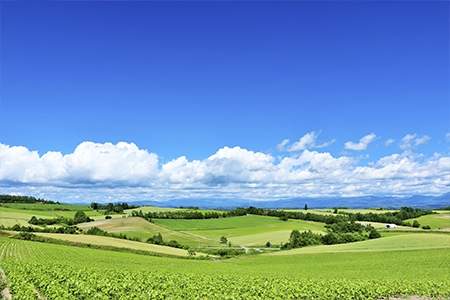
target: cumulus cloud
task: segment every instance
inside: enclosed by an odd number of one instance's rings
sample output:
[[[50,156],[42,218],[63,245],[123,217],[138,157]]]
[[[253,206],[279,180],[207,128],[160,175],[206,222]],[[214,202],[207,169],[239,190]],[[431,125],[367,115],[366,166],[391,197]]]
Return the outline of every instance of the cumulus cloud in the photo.
[[[371,133],[363,137],[357,142],[356,143],[351,141],[346,142],[344,146],[346,147],[344,148],[348,150],[359,151],[366,150],[369,144],[371,143],[375,140],[376,136],[374,133]]]
[[[427,135],[419,136],[416,134],[406,134],[402,139],[400,144],[400,148],[404,150],[409,150],[417,146],[422,145],[427,143],[431,138]]]
[[[0,144],[0,192],[14,193],[25,192],[40,196],[63,194],[70,195],[71,199],[82,197],[93,199],[109,196],[122,200],[149,198],[158,199],[181,197],[191,198],[201,197],[269,199],[302,196],[332,196],[379,195],[441,194],[450,191],[450,156],[436,154],[430,157],[415,154],[411,151],[389,155],[363,165],[356,159],[349,156],[336,156],[330,153],[306,149],[277,158],[268,153],[260,152],[238,147],[223,147],[204,159],[198,160],[191,160],[184,155],[164,163],[159,162],[157,155],[132,143],[121,142],[116,144],[104,143],[83,142],[75,148],[72,153],[48,152],[42,155],[25,147]],[[411,144],[420,144],[422,140],[415,138],[407,138]],[[359,143],[370,143],[362,138]]]
[[[64,155],[60,152],[48,152],[41,156],[35,151],[31,151],[24,147],[11,146],[0,144],[0,181],[7,181],[25,183],[99,183],[103,182],[110,183],[121,182],[134,184],[148,180],[158,174],[158,159],[157,155],[138,148],[135,144],[122,142],[116,144],[106,143],[102,144],[90,142],[83,142],[76,147],[73,153]]]
[[[319,133],[315,132],[316,131],[311,131],[302,136],[300,139],[289,146],[289,140],[287,139],[283,140],[280,144],[277,145],[277,149],[280,151],[286,150],[290,152],[296,152],[308,149],[321,148],[327,147],[335,142],[335,139],[319,143],[318,140]]]

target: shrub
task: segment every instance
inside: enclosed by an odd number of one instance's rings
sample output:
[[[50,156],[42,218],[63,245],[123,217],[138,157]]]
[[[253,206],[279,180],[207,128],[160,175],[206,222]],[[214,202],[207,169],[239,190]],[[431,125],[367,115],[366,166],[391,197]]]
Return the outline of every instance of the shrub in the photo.
[[[86,232],[86,234],[92,235],[107,236],[108,236],[108,233],[105,231],[97,227],[93,227],[89,228]]]
[[[412,227],[417,228],[421,227],[420,226],[420,223],[416,220],[414,220],[412,224]]]
[[[106,214],[105,219],[112,219],[112,216],[108,215],[107,216]]]
[[[381,235],[376,229],[372,229],[370,232],[368,237],[370,238],[368,239],[373,239],[380,238],[381,236]]]
[[[422,229],[429,230],[432,228],[428,225],[424,225],[423,227],[422,225]]]

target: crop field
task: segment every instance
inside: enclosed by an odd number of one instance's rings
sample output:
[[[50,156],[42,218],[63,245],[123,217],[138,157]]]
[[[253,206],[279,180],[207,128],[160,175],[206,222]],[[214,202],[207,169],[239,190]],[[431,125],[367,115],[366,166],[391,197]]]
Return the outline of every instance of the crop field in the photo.
[[[80,234],[67,234],[45,233],[37,233],[37,235],[49,238],[66,241],[84,244],[96,245],[101,246],[107,246],[125,249],[137,250],[160,254],[178,256],[188,256],[188,251],[171,247],[163,246],[128,240],[110,237],[103,236],[99,236]]]
[[[396,230],[381,230],[381,238],[343,244],[311,246],[281,251],[278,246],[289,241],[292,230],[307,231],[323,234],[327,232],[324,223],[248,214],[243,216],[209,219],[154,219],[150,222],[144,218],[128,216],[129,212],[113,215],[111,219],[105,219],[105,215],[86,206],[66,205],[21,204],[7,205],[0,206],[1,223],[8,221],[14,226],[18,220],[27,224],[32,215],[44,218],[59,216],[72,217],[76,210],[83,210],[96,220],[76,225],[84,231],[96,227],[110,233],[121,234],[129,238],[139,238],[142,242],[100,235],[47,233],[35,231],[34,236],[41,241],[19,240],[10,236],[18,233],[8,232],[0,233],[0,290],[6,287],[15,299],[225,299],[385,299],[390,296],[415,295],[445,299],[450,297],[450,232],[399,226]],[[172,240],[189,247],[190,251],[161,244],[143,243],[160,233],[166,243]],[[417,219],[445,217],[448,211],[439,214],[427,215]],[[360,222],[382,229],[384,223]],[[240,251],[239,254],[218,254],[221,250]],[[331,210],[320,210],[320,214],[332,214]],[[226,237],[231,244],[220,242],[221,237]]]
[[[324,232],[324,223],[295,220],[282,221],[274,217],[248,215],[246,216],[214,219],[198,220],[155,219],[154,222],[159,225],[167,228],[171,230],[209,238],[209,239],[219,241],[220,237],[225,236],[233,243],[247,246],[262,245],[268,241],[275,243],[285,242],[289,237],[292,230],[310,230],[314,232]]]
[[[41,243],[0,238],[0,265],[8,278],[9,288],[15,299],[36,299],[40,298],[55,299],[182,299],[224,299],[379,299],[386,296],[407,294],[445,297],[450,296],[450,252],[446,249],[349,253],[322,253],[298,255],[274,256],[260,255],[220,261],[205,261],[145,256],[135,254]]]

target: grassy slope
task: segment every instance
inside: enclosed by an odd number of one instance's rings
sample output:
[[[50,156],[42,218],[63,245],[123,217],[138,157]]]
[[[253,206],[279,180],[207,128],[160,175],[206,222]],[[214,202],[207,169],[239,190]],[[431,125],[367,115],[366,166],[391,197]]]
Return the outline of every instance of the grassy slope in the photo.
[[[370,240],[359,242],[345,244],[331,245],[324,245],[308,247],[277,252],[269,254],[280,256],[313,253],[328,253],[351,252],[363,252],[386,251],[411,250],[446,248],[450,253],[450,235],[446,234],[418,233],[413,233],[409,234],[402,234],[385,237],[378,239]]]
[[[55,239],[86,244],[89,244],[103,246],[108,246],[122,248],[126,248],[135,250],[139,250],[152,252],[170,255],[181,256],[189,256],[186,250],[163,246],[144,243],[109,237],[88,235],[79,234],[75,235],[65,234],[41,233],[36,233],[37,235]]]
[[[2,203],[0,206],[0,225],[9,226],[17,224],[25,226],[31,226],[28,222],[33,215],[39,218],[52,218],[60,216],[69,218],[73,218],[77,210],[78,211],[83,211],[90,217],[96,219],[104,219],[104,215],[100,212],[93,210],[88,205],[61,204],[24,203]],[[112,215],[113,218],[120,217],[123,215]]]
[[[419,217],[419,218],[407,220],[408,221],[413,222],[411,221],[416,220],[422,225],[428,225],[433,229],[441,229],[446,231],[450,231],[450,212],[446,211],[437,211],[440,213],[435,214],[427,215]]]
[[[156,234],[161,233],[165,241],[175,240],[182,244],[194,247],[211,246],[218,246],[219,242],[218,241],[181,232],[171,230],[153,223],[148,222],[142,218],[134,217],[129,217],[125,218],[118,218],[107,220],[101,220],[80,224],[77,226],[85,230],[91,227],[97,227],[109,232],[116,233],[122,233],[132,237],[136,237],[144,241]]]
[[[16,224],[23,225],[30,225],[28,222],[33,215],[39,218],[51,218],[59,216],[68,217],[72,218],[77,210],[83,210],[89,216],[96,216],[101,214],[92,210],[86,206],[71,205],[63,204],[62,205],[56,204],[20,204],[8,203],[0,205],[0,225],[11,226]]]
[[[157,224],[175,231],[202,236],[218,241],[221,236],[226,236],[233,244],[244,245],[262,245],[269,241],[275,243],[286,242],[292,229],[307,230],[311,230],[316,232],[320,232],[324,231],[324,224],[320,223],[297,220],[282,221],[277,218],[264,216],[246,215],[248,216],[215,219],[199,220],[184,220],[162,219],[156,219],[153,221]]]
[[[219,261],[198,261],[146,256],[118,252],[23,241],[12,240],[0,237],[0,253],[12,253],[12,255],[20,255],[22,260],[50,260],[63,264],[73,264],[93,267],[99,265],[112,269],[136,270],[156,270],[166,272],[219,275],[223,274],[232,275],[244,275],[248,276],[257,275],[290,276],[289,278],[334,279],[338,278],[345,279],[396,280],[400,279],[407,280],[450,280],[450,251],[446,249],[438,249],[398,251],[319,253],[300,255],[285,255],[281,256],[265,255],[249,256]],[[9,243],[13,243],[6,252],[1,249]]]

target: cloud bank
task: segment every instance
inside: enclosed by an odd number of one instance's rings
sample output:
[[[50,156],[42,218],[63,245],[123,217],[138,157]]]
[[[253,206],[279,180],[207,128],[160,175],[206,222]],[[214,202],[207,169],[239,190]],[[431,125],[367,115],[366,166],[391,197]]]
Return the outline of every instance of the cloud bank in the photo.
[[[22,146],[11,146],[0,143],[0,193],[23,193],[54,197],[63,194],[62,198],[92,200],[110,198],[124,200],[130,199],[135,200],[202,197],[268,199],[295,197],[386,195],[440,194],[450,192],[450,156],[438,154],[428,157],[407,151],[382,157],[380,159],[363,164],[356,158],[347,155],[335,156],[328,152],[315,151],[306,148],[313,145],[317,146],[315,133],[289,146],[297,150],[280,157],[239,147],[223,147],[203,160],[189,160],[185,155],[162,164],[157,155],[132,143],[120,142],[116,144],[106,143],[83,142],[76,147],[72,153],[48,152],[41,155],[37,152]],[[356,150],[363,150],[375,137],[374,133],[364,137],[357,143],[345,144]],[[423,138],[415,136],[402,139],[402,143],[408,143],[412,147],[423,142]]]

